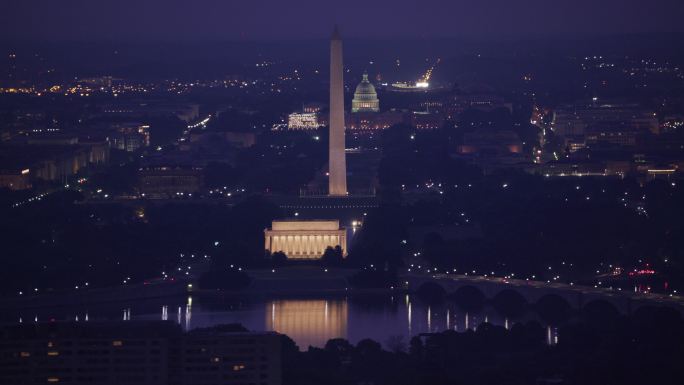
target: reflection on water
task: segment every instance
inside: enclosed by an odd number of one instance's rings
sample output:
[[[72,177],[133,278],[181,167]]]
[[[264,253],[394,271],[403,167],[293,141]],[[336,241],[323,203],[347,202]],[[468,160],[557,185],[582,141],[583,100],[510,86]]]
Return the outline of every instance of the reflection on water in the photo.
[[[490,307],[474,310],[465,310],[453,303],[429,304],[412,295],[399,297],[288,299],[240,299],[212,300],[201,297],[170,298],[114,304],[103,304],[84,307],[42,309],[0,313],[0,322],[35,322],[39,320],[75,320],[81,322],[92,320],[121,320],[123,311],[123,320],[174,320],[186,330],[223,324],[238,323],[253,331],[276,331],[290,336],[302,350],[310,346],[322,347],[331,338],[344,338],[355,344],[368,337],[386,345],[391,340],[400,341],[407,347],[411,337],[424,333],[451,330],[462,332],[469,329],[473,330],[484,321],[510,329],[516,324],[533,320],[547,326],[536,313],[527,313],[519,317],[509,318],[503,316]],[[552,345],[558,342],[557,327],[549,327],[546,331],[546,342]],[[170,313],[177,312],[175,317]]]
[[[329,340],[335,338],[347,338],[348,304],[346,300],[277,300],[266,303],[266,330],[276,331],[287,335],[295,341],[301,348],[305,349],[309,346],[323,346]]]
[[[192,297],[188,297],[186,306],[185,311],[185,330],[191,330],[192,307]]]
[[[551,326],[547,326],[547,344],[551,346],[556,345],[558,342],[558,329],[556,328]]]

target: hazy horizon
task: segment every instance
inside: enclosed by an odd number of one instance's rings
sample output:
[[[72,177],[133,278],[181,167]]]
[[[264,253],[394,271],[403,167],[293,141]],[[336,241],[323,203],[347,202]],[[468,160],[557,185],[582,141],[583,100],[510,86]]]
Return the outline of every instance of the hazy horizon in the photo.
[[[684,33],[680,20],[684,12],[684,3],[678,0],[658,0],[647,2],[636,0],[605,0],[598,2],[587,0],[558,0],[553,2],[538,0],[509,1],[501,0],[478,1],[470,0],[451,1],[439,0],[426,0],[419,2],[404,0],[347,1],[342,4],[309,0],[278,1],[263,0],[241,3],[212,0],[185,1],[175,0],[148,0],[143,2],[128,0],[103,0],[96,2],[80,0],[28,0],[9,4],[0,17],[0,32],[10,40],[23,41],[113,40],[156,41],[193,41],[207,39],[227,41],[268,41],[290,39],[327,38],[334,24],[339,24],[343,35],[348,38],[469,38],[503,40],[526,38],[569,38],[658,33]]]

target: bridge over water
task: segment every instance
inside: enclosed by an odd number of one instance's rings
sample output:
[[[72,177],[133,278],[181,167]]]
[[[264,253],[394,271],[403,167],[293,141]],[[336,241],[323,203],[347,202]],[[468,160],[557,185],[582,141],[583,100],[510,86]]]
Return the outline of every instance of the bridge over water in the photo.
[[[638,293],[626,290],[565,284],[561,283],[502,278],[498,277],[471,276],[452,274],[424,274],[414,273],[401,276],[404,288],[414,291],[425,289],[437,290],[448,296],[457,296],[464,293],[479,293],[486,300],[503,300],[514,297],[523,298],[529,305],[535,305],[541,302],[565,302],[571,308],[575,310],[582,310],[588,305],[596,302],[609,303],[617,310],[624,314],[631,314],[640,307],[647,306],[667,306],[677,310],[684,316],[684,297],[661,294],[647,293]]]

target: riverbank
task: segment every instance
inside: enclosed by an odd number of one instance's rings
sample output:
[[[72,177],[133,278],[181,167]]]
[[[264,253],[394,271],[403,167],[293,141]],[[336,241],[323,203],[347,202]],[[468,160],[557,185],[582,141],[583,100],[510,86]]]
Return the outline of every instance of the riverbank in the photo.
[[[261,269],[245,270],[251,280],[249,287],[236,290],[220,290],[202,289],[193,278],[175,281],[164,281],[146,284],[132,284],[103,288],[76,289],[0,298],[0,309],[25,309],[49,307],[65,307],[120,302],[190,295],[216,299],[242,297],[258,298],[269,297],[304,297],[370,295],[381,295],[401,293],[404,291],[387,288],[352,288],[348,280],[359,270],[344,268],[326,268],[318,266],[305,266],[301,265],[269,269]]]
[[[188,293],[188,281],[165,281],[151,284],[132,284],[113,287],[65,290],[29,295],[22,295],[0,298],[0,309],[23,309],[53,307],[64,307],[119,302],[137,300],[144,300],[184,295]]]

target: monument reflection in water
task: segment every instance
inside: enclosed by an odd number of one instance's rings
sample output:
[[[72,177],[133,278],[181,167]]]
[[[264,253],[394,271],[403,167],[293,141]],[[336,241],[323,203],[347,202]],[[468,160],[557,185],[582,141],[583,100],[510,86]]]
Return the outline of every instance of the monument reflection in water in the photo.
[[[334,338],[347,338],[348,301],[310,300],[275,300],[266,303],[266,329],[287,335],[295,341],[301,349],[305,350],[310,346],[324,346],[327,341]]]
[[[177,322],[185,330],[210,327],[223,324],[240,324],[253,331],[275,331],[288,335],[304,351],[310,346],[323,347],[329,339],[344,338],[355,344],[364,339],[370,338],[392,349],[401,344],[406,349],[411,338],[422,333],[430,333],[452,330],[460,332],[477,329],[482,322],[488,322],[508,329],[519,323],[534,321],[546,327],[547,343],[552,345],[558,342],[557,325],[550,325],[542,320],[536,312],[528,311],[513,318],[506,317],[488,305],[478,309],[464,309],[448,301],[438,304],[425,302],[413,295],[399,295],[386,297],[340,298],[266,298],[262,299],[218,301],[199,297],[187,297],[154,299],[124,303],[106,303],[85,306],[42,308],[31,308],[0,312],[0,322],[41,322],[52,319],[85,322],[110,320],[165,320]]]

